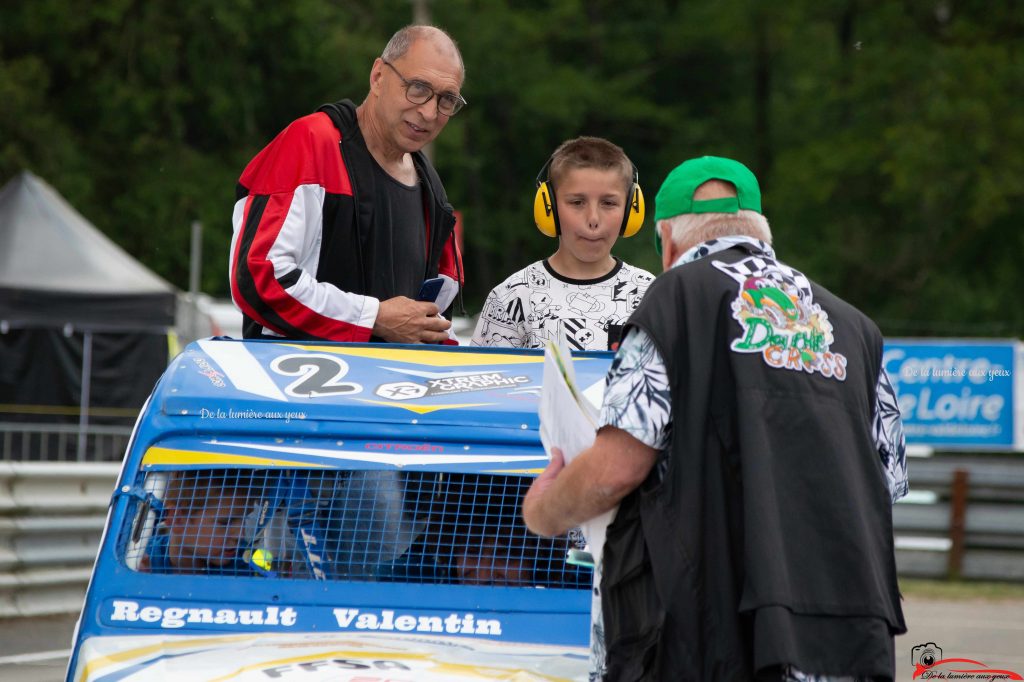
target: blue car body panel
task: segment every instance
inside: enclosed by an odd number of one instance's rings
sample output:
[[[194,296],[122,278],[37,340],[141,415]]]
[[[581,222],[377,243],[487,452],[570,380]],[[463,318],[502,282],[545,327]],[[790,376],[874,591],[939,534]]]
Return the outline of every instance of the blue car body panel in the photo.
[[[534,476],[548,463],[538,436],[538,406],[543,366],[542,352],[452,347],[273,342],[209,339],[190,344],[167,368],[140,415],[128,449],[79,624],[68,680],[107,679],[98,665],[80,659],[81,646],[91,638],[161,635],[365,634],[470,637],[485,641],[562,646],[574,658],[589,644],[590,590],[460,585],[141,573],[126,566],[117,537],[145,495],[138,485],[143,473],[166,470],[231,468],[429,471]],[[573,356],[577,382],[583,391],[600,393],[613,354],[587,353]]]

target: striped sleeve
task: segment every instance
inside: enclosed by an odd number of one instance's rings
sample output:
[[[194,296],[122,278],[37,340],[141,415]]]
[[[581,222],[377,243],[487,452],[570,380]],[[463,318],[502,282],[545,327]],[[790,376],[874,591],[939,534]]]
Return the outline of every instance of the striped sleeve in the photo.
[[[249,163],[239,182],[248,192],[237,201],[233,216],[234,233],[231,247],[230,278],[232,298],[243,312],[272,333],[293,338],[313,338],[343,341],[368,341],[380,305],[377,299],[344,291],[315,278],[319,263],[325,201],[330,197],[352,197],[352,187],[341,163],[337,132],[326,115],[316,114],[294,121]]]

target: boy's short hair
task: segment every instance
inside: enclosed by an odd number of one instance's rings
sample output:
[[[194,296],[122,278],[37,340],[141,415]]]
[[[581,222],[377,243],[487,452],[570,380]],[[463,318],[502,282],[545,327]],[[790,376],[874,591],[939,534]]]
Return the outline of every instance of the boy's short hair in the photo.
[[[253,471],[241,470],[224,470],[209,469],[177,471],[172,473],[164,495],[164,505],[175,507],[187,516],[204,508],[214,497],[240,497],[246,500],[255,500],[261,496],[264,486],[264,474],[257,477]]]
[[[551,157],[548,175],[549,180],[557,191],[558,185],[570,171],[583,168],[590,168],[600,170],[618,170],[623,178],[623,186],[628,198],[633,182],[633,164],[621,147],[603,138],[590,136],[582,136],[564,142],[558,146]]]

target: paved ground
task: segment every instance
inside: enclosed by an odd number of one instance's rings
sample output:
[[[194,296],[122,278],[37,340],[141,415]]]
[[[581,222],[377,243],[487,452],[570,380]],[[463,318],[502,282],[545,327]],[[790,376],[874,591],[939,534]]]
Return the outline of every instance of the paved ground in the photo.
[[[55,616],[43,618],[0,619],[0,679],[4,682],[56,682],[64,679],[64,675],[77,616]]]
[[[965,600],[956,601],[919,598],[909,598],[904,605],[909,631],[906,635],[897,639],[897,682],[912,681],[911,649],[918,644],[934,643],[943,649],[943,656],[978,660],[990,667],[1012,670],[1024,676],[1024,600],[993,601]],[[63,679],[75,618],[67,616],[34,619],[0,620],[0,680],[7,682],[56,682]]]
[[[974,659],[992,668],[1010,670],[1024,676],[1024,600],[994,601],[967,600],[963,601],[929,600],[918,598],[908,600],[903,604],[909,632],[897,639],[897,681],[908,681],[912,679],[911,650],[915,645],[934,643],[943,650],[943,657]]]

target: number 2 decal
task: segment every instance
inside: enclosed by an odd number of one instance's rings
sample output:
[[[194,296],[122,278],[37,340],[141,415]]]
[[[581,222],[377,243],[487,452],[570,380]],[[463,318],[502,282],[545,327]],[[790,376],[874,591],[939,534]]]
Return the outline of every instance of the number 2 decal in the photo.
[[[285,388],[285,393],[291,396],[307,398],[329,397],[357,393],[363,389],[358,383],[338,381],[348,373],[349,367],[345,361],[335,356],[312,354],[296,354],[282,356],[274,359],[270,366],[273,371],[283,375],[300,377]]]

